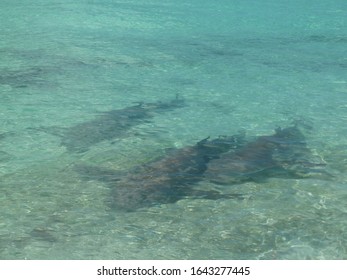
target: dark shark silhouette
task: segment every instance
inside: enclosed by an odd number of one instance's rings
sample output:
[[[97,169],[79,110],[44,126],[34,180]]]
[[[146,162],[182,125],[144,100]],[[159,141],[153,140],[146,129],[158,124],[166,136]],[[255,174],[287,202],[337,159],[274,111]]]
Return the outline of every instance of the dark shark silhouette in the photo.
[[[92,120],[78,124],[68,128],[56,127],[39,128],[40,131],[44,131],[61,137],[61,144],[65,146],[68,151],[73,152],[86,152],[91,146],[103,141],[123,137],[130,128],[145,122],[152,118],[154,114],[168,110],[183,107],[184,103],[183,99],[177,98],[168,102],[142,103],[121,109],[108,111],[100,114],[99,116]]]
[[[147,207],[157,204],[173,203],[185,197],[213,199],[230,198],[232,195],[224,195],[219,192],[210,190],[199,190],[193,188],[194,184],[200,181],[209,161],[219,156],[220,154],[236,147],[242,143],[242,136],[233,136],[231,137],[220,137],[213,140],[205,139],[192,146],[173,150],[164,157],[143,165],[134,168],[122,176],[111,170],[104,170],[93,167],[79,166],[76,167],[78,172],[88,179],[100,180],[108,183],[112,186],[111,203],[113,208],[125,211],[132,211],[140,208]]]
[[[274,177],[303,178],[317,167],[325,166],[325,164],[314,159],[311,152],[307,147],[305,138],[303,134],[296,125],[284,129],[280,128],[276,129],[275,134],[268,136],[261,136],[243,146],[223,154],[217,159],[210,162],[204,176],[208,180],[218,184],[228,184],[239,183],[252,180],[255,181],[260,181],[267,178]]]
[[[165,156],[149,163],[136,167],[124,174],[120,174],[112,170],[89,166],[76,166],[76,170],[87,179],[98,180],[105,182],[111,187],[111,204],[113,208],[125,211],[133,211],[140,208],[149,207],[157,204],[174,203],[186,197],[195,198],[216,199],[242,197],[242,193],[233,195],[210,190],[201,190],[194,188],[195,183],[205,179],[218,184],[234,184],[252,180],[259,181],[272,177],[299,178],[305,177],[313,168],[324,164],[311,161],[312,155],[306,144],[306,139],[296,125],[285,129],[278,128],[273,135],[258,137],[251,141],[246,142],[243,134],[229,137],[221,137],[213,140],[205,139],[192,146],[173,150]]]

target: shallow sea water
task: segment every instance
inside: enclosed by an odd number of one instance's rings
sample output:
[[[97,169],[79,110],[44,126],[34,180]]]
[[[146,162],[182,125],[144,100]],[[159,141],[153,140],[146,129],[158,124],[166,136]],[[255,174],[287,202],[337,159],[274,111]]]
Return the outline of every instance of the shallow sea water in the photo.
[[[347,259],[347,23],[347,1],[325,1],[208,1],[134,0],[130,1],[25,1],[0,1],[0,259]],[[218,190],[224,193],[242,194],[242,199],[207,200],[189,198],[128,213],[117,212],[109,207],[110,188],[102,182],[84,180],[73,168],[77,163],[126,170],[164,154],[167,149],[192,145],[204,138],[235,134],[242,130],[252,136],[272,134],[275,128],[289,126],[295,120],[301,120],[313,127],[306,135],[308,145],[314,154],[325,162],[330,177],[314,176],[305,179],[271,178],[265,181],[222,186],[204,181],[197,183],[197,188]],[[156,114],[148,121],[135,126],[120,138],[101,141],[82,153],[68,152],[57,135],[41,128],[56,127],[69,127],[92,120],[104,112],[128,107],[140,102],[170,101],[178,94],[188,106]]]

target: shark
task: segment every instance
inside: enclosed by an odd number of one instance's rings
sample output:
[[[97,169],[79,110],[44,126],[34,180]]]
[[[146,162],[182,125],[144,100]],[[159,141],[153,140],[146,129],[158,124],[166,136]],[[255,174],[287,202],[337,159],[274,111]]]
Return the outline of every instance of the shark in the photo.
[[[231,194],[221,191],[200,189],[195,187],[198,182],[206,181],[221,185],[239,184],[249,181],[261,182],[271,177],[298,178],[305,178],[315,168],[325,166],[325,163],[312,161],[312,153],[307,146],[305,136],[298,127],[294,125],[286,128],[277,128],[274,134],[247,139],[244,133],[231,136],[221,136],[214,139],[206,138],[192,145],[172,150],[161,157],[141,165],[136,166],[122,173],[114,170],[101,168],[96,166],[75,166],[75,170],[86,180],[97,180],[106,183],[110,188],[110,196],[109,200],[111,208],[123,211],[130,212],[157,205],[173,203],[185,198],[197,199],[195,198],[216,200],[221,199],[242,198],[244,194]]]
[[[160,113],[166,111],[171,110],[185,106],[184,100],[176,96],[176,99],[166,102],[140,103],[136,105],[114,110],[103,112],[90,121],[82,122],[70,127],[40,127],[38,130],[50,133],[59,136],[61,139],[61,145],[66,147],[67,151],[71,152],[82,153],[88,151],[90,147],[100,142],[124,137],[131,128],[137,125],[147,122],[154,117],[155,113]]]
[[[86,180],[98,180],[106,183],[111,187],[110,204],[112,208],[128,212],[161,204],[174,203],[187,197],[194,198],[215,199],[229,198],[234,195],[223,194],[214,190],[201,190],[194,188],[194,185],[200,181],[207,168],[208,162],[219,157],[219,155],[242,144],[242,135],[236,135],[234,136],[221,136],[212,140],[208,138],[204,139],[193,145],[177,149],[173,149],[164,156],[150,162],[135,167],[122,175],[114,171],[91,166],[76,166],[78,171]]]
[[[265,136],[260,136],[237,149],[234,149],[222,154],[219,158],[209,162],[207,170],[204,174],[204,178],[216,184],[235,184],[250,181],[261,181],[265,179],[273,177],[296,178],[304,178],[313,171],[321,172],[321,167],[325,166],[325,163],[313,157],[312,153],[307,146],[306,140],[304,135],[297,125],[284,128],[277,128],[274,134]]]

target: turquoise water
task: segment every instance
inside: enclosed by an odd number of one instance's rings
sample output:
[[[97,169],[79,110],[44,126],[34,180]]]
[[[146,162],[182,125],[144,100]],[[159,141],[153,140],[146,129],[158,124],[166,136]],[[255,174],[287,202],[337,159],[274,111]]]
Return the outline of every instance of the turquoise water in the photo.
[[[0,259],[347,259],[347,253],[347,16],[347,1],[288,1],[196,1],[167,0],[89,1],[16,1],[2,0],[0,7]],[[293,120],[301,120],[313,127],[305,134],[308,148],[326,164],[325,171],[332,176],[311,176],[305,179],[291,178],[270,178],[264,181],[220,186],[204,180],[196,184],[196,188],[217,190],[223,193],[242,194],[242,199],[209,200],[186,198],[170,204],[163,204],[132,212],[114,211],[107,202],[111,189],[105,182],[83,179],[74,168],[78,164],[125,171],[161,156],[169,149],[189,146],[209,136],[230,135],[245,131],[249,136],[272,135],[275,128],[290,126]],[[83,152],[69,151],[58,134],[65,129],[91,122],[107,111],[124,109],[142,102],[166,102],[174,99],[177,94],[186,101],[185,107],[155,113],[148,119],[129,128],[118,138],[100,141],[91,145]]]

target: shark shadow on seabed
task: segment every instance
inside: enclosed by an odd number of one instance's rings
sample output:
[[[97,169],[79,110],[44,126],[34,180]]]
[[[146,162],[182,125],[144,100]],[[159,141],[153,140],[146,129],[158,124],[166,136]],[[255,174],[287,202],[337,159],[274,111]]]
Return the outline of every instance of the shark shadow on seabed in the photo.
[[[147,122],[154,117],[155,113],[160,113],[165,111],[183,107],[185,101],[177,96],[174,100],[167,102],[143,103],[121,109],[108,111],[100,114],[99,116],[92,120],[75,125],[71,127],[44,127],[36,128],[36,130],[47,132],[60,137],[61,139],[61,144],[70,152],[85,152],[92,146],[100,142],[107,140],[124,137],[128,130],[137,125]]]
[[[115,209],[127,212],[160,204],[174,203],[186,197],[195,198],[213,199],[230,198],[238,197],[240,195],[228,195],[212,190],[199,190],[194,188],[194,184],[200,181],[204,172],[206,171],[208,162],[211,160],[219,157],[219,155],[242,144],[243,136],[239,135],[228,137],[220,137],[214,140],[204,139],[194,145],[170,151],[167,155],[154,161],[134,168],[121,176],[114,171],[99,168],[91,166],[76,166],[75,170],[87,180],[98,180],[107,183],[111,188],[111,207]]]
[[[297,125],[282,129],[278,128],[273,135],[259,137],[238,148],[223,154],[217,159],[211,161],[204,175],[204,178],[216,184],[236,184],[248,181],[262,181],[265,179],[273,177],[292,178],[304,178],[309,177],[313,174],[317,174],[330,175],[322,169],[326,164],[320,157],[314,156],[307,146],[305,137]]]

